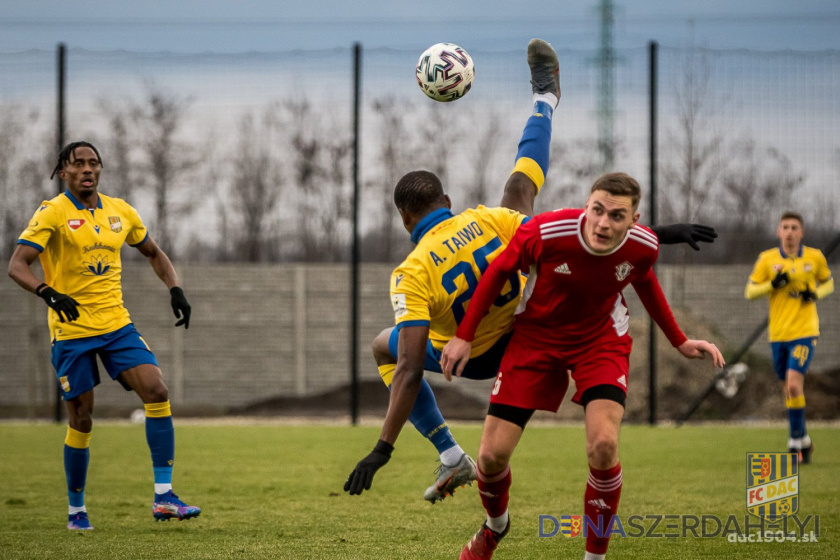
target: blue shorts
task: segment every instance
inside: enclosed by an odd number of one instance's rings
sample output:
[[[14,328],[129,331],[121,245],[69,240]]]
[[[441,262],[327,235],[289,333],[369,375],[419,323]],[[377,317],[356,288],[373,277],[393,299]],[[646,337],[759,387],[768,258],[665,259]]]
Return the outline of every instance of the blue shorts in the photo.
[[[774,366],[779,380],[785,381],[787,370],[794,370],[804,375],[808,370],[817,341],[816,336],[784,342],[771,342],[771,347],[773,356]]]
[[[510,331],[501,337],[492,347],[482,354],[469,360],[462,373],[461,377],[477,380],[495,378],[498,372],[502,357],[512,335]],[[427,343],[424,365],[424,370],[442,374],[442,369],[440,365],[441,351],[434,348],[430,339]],[[388,343],[390,355],[396,359],[398,346],[399,332],[398,328],[393,328],[390,334]]]
[[[70,400],[92,389],[100,383],[99,371],[96,359],[98,355],[111,378],[119,381],[126,390],[132,390],[118,377],[122,372],[136,366],[146,364],[158,365],[154,355],[132,323],[115,331],[97,336],[66,340],[55,341],[52,346],[52,355],[51,360],[61,387],[64,400]]]

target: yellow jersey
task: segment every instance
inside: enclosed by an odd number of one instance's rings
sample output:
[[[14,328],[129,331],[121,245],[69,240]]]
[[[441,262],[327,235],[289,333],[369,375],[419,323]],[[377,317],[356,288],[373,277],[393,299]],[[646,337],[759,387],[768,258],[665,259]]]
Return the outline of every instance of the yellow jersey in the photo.
[[[825,256],[817,249],[800,245],[799,254],[792,256],[786,255],[780,246],[763,252],[759,255],[749,279],[752,284],[759,284],[771,281],[778,272],[787,272],[790,282],[783,288],[771,291],[769,306],[769,341],[774,342],[782,342],[811,337],[819,336],[819,322],[816,305],[802,302],[799,293],[807,288],[815,292],[817,284],[826,282],[832,277]]]
[[[128,325],[131,321],[123,302],[121,287],[121,264],[120,251],[124,242],[136,247],[144,242],[148,234],[136,210],[123,200],[100,194],[97,208],[87,209],[68,191],[42,203],[19,238],[18,243],[34,247],[40,252],[40,260],[45,276],[45,282],[59,292],[69,295],[79,303],[79,318],[73,322],[60,322],[57,313],[49,308],[48,319],[52,340],[63,340],[95,336],[111,332]]]
[[[412,232],[412,240],[417,246],[392,273],[390,291],[397,329],[407,326],[429,326],[432,345],[439,350],[453,337],[482,274],[507,245],[526,216],[511,209],[478,207],[455,215],[448,209],[435,210],[420,221]],[[472,346],[471,358],[483,354],[503,335],[512,329],[514,312],[518,304],[522,285],[521,276],[517,273],[511,277],[486,318],[482,321]]]

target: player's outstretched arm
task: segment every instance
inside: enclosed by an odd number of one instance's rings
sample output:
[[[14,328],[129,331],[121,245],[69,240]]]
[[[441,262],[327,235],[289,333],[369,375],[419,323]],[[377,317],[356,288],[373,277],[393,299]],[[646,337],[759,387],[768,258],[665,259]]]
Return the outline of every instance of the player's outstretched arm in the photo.
[[[699,242],[713,243],[715,238],[718,236],[713,227],[700,224],[681,223],[666,225],[649,227],[657,235],[660,244],[670,244],[687,243],[695,250],[700,251]]]
[[[174,314],[178,320],[174,326],[184,325],[185,329],[189,328],[191,313],[191,308],[182,289],[179,285],[179,280],[173,265],[168,257],[151,236],[147,236],[146,240],[141,244],[137,248],[149,261],[156,274],[165,284],[170,292],[170,302]]]
[[[725,361],[720,351],[714,344],[704,340],[698,340],[688,339],[676,348],[682,355],[690,359],[704,359],[707,355],[711,357],[715,367],[721,368],[725,366]]]
[[[407,422],[416,401],[423,377],[425,353],[429,330],[428,326],[411,326],[402,328],[399,333],[397,364],[391,387],[388,409],[380,438],[373,450],[357,464],[344,484],[344,490],[352,495],[358,495],[371,488],[373,478],[376,472],[390,460],[393,447],[403,426]]]

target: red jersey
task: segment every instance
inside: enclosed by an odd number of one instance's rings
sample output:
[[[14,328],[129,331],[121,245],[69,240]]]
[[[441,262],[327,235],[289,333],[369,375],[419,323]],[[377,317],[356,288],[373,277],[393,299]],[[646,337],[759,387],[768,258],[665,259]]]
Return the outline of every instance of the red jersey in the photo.
[[[508,246],[491,264],[482,277],[455,336],[471,342],[476,329],[511,274],[517,270],[528,271],[528,278],[515,319],[515,330],[534,340],[552,344],[582,343],[592,341],[612,328],[619,337],[625,335],[629,328],[629,315],[622,291],[628,284],[632,284],[649,314],[661,328],[672,345],[676,347],[688,340],[677,324],[652,268],[658,256],[658,238],[649,228],[637,224],[629,229],[623,241],[609,254],[596,254],[585,244],[583,233],[585,214],[583,209],[564,209],[538,215],[520,227]]]

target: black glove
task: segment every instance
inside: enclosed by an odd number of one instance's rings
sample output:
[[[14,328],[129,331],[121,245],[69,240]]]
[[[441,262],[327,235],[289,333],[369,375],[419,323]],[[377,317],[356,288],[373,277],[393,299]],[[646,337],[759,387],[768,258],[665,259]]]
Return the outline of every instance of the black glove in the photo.
[[[802,291],[800,291],[799,295],[804,303],[814,302],[817,300],[817,296],[816,292],[812,291],[807,286],[806,289]]]
[[[344,485],[344,491],[348,492],[352,495],[359,495],[365,490],[370,490],[374,474],[390,460],[394,447],[390,444],[383,440],[379,440],[372,452],[359,462],[349,476]]]
[[[191,313],[191,307],[186,298],[182,289],[182,288],[176,286],[170,289],[171,299],[171,304],[175,317],[181,319],[175,323],[176,327],[184,324],[185,329],[189,328],[190,317]]]
[[[718,236],[713,227],[699,224],[678,223],[664,226],[652,226],[651,229],[657,236],[660,244],[670,244],[687,243],[695,250],[701,250],[697,243],[702,242],[713,243],[715,238]]]
[[[68,295],[60,293],[51,287],[45,284],[41,284],[36,290],[36,294],[44,300],[48,306],[56,312],[61,322],[72,322],[79,318],[78,302]]]
[[[772,284],[773,289],[778,289],[786,286],[789,282],[789,275],[785,272],[779,271],[776,275],[771,281],[771,286]]]

